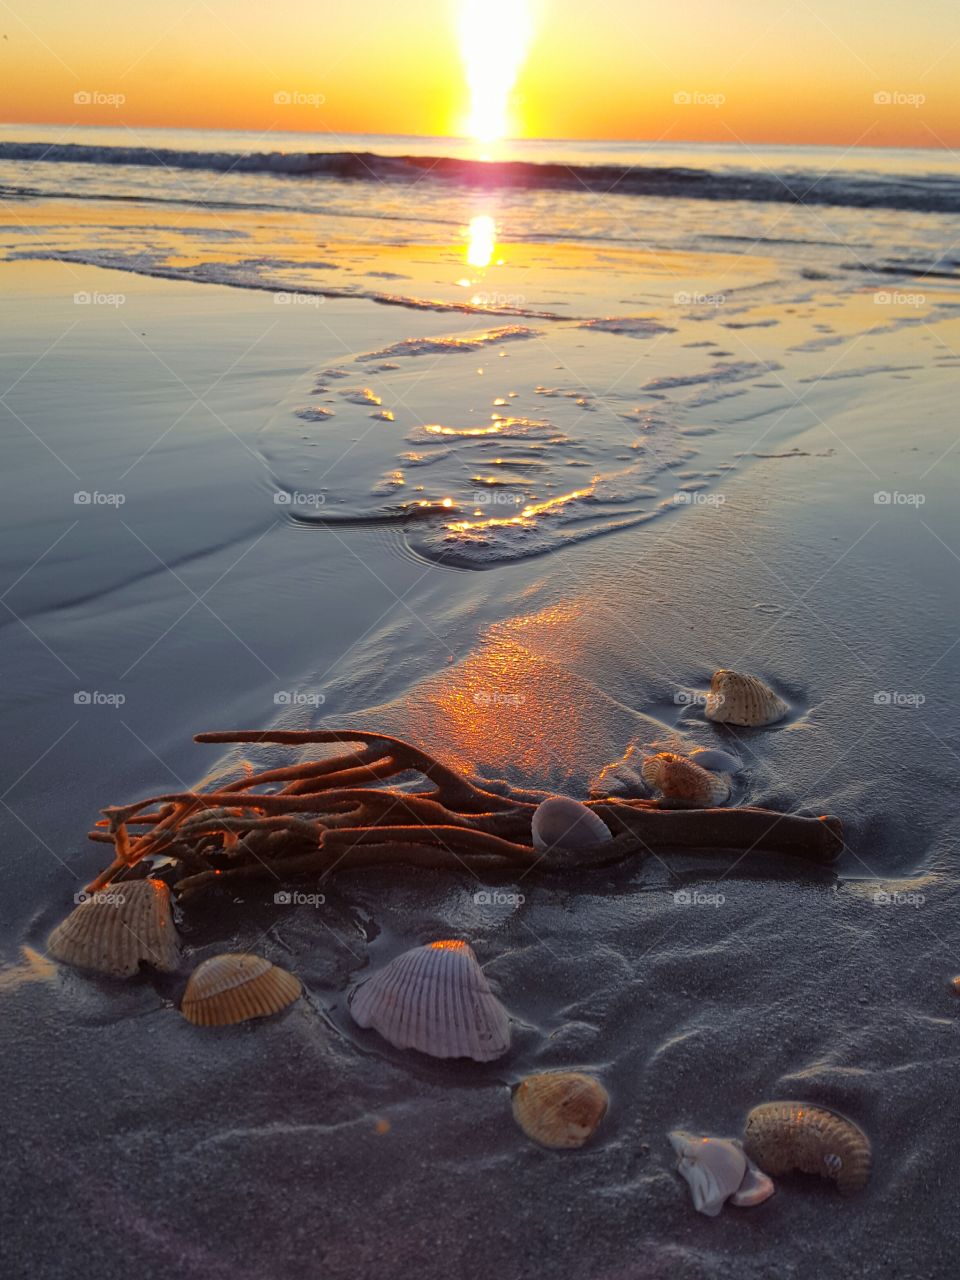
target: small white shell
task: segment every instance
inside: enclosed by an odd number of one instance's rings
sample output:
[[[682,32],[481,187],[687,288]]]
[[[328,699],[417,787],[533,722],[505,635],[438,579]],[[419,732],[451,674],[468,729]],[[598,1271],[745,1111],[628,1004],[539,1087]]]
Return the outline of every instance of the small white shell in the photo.
[[[717,748],[695,747],[689,753],[690,759],[700,767],[716,773],[736,774],[742,767],[742,761],[734,754]]]
[[[116,977],[134,976],[143,962],[165,972],[174,972],[179,964],[179,950],[171,909],[169,888],[160,880],[146,879],[134,881],[120,881],[90,895],[53,930],[48,941],[48,953],[59,962]]]
[[[689,1184],[695,1209],[708,1216],[718,1216],[726,1199],[738,1192],[748,1168],[746,1158],[738,1143],[731,1140],[696,1136],[683,1131],[672,1131],[669,1136],[672,1147],[679,1158],[678,1171]]]
[[[783,718],[790,710],[789,704],[777,695],[770,687],[757,677],[721,668],[714,673],[705,706],[705,716],[712,721],[747,727],[759,727],[775,723]]]
[[[360,1027],[372,1028],[398,1049],[412,1048],[438,1058],[468,1057],[478,1061],[490,1061],[503,1055],[510,1047],[509,1014],[493,994],[470,946],[461,940],[442,940],[407,951],[353,990],[349,1012]]]
[[[532,819],[532,838],[534,847],[544,852],[552,848],[563,849],[575,849],[604,843],[612,838],[611,833],[601,818],[585,805],[568,797],[556,796],[543,801],[536,810]]]
[[[747,1168],[743,1181],[737,1191],[730,1198],[730,1203],[737,1207],[754,1207],[769,1198],[775,1192],[775,1186],[771,1178],[760,1170],[747,1156]],[[736,1145],[741,1146],[739,1140]]]
[[[708,808],[723,805],[729,798],[731,789],[728,775],[709,771],[688,758],[669,752],[661,752],[644,760],[641,771],[644,780],[651,788],[659,791],[665,798],[685,807],[696,808]]]

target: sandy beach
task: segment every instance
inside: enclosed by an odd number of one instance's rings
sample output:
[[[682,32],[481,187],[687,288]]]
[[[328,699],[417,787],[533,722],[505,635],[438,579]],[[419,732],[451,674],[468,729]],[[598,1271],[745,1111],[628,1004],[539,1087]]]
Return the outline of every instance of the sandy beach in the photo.
[[[955,277],[918,280],[874,275],[816,278],[809,258],[760,244],[749,253],[619,250],[603,275],[601,250],[567,245],[539,272],[532,246],[503,243],[474,312],[311,293],[310,275],[227,286],[187,261],[123,270],[7,249],[2,373],[8,487],[2,514],[5,763],[2,897],[3,1248],[16,1275],[294,1277],[736,1277],[878,1275],[928,1280],[955,1274],[950,1077],[960,1054],[955,975],[957,696],[956,374],[960,349]],[[265,884],[219,896],[182,913],[183,973],[120,983],[79,974],[45,959],[46,937],[105,859],[84,837],[102,805],[199,784],[235,757],[191,740],[199,730],[325,725],[374,729],[409,739],[471,775],[582,797],[631,744],[722,745],[744,759],[732,803],[842,818],[846,845],[834,873],[755,853],[656,857],[562,881],[533,875],[490,887],[464,872],[345,870],[323,881],[321,904],[279,904]],[[665,1135],[674,1128],[735,1137],[756,1102],[793,1096],[840,1110],[872,1136],[876,1166],[867,1192],[850,1202],[817,1179],[784,1179],[762,1207],[696,1215]],[[395,1051],[348,1016],[350,986],[401,951],[439,937],[467,937],[514,1022],[511,1054],[487,1066]],[[278,1019],[201,1034],[176,1011],[187,971],[222,950],[257,951],[301,976],[306,997]],[[581,1153],[536,1149],[512,1122],[509,1088],[532,1070],[592,1070],[610,1090],[611,1111]],[[701,695],[721,665],[760,674],[790,702],[790,716],[768,730],[725,730],[704,720]],[[407,295],[463,269],[464,244],[365,250],[364,272],[404,272]]]

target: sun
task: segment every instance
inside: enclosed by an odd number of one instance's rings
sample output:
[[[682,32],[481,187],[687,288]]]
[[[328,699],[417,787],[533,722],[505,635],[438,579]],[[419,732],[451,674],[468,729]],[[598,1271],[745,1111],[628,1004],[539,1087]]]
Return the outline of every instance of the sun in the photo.
[[[479,142],[491,143],[511,134],[510,97],[528,50],[532,29],[529,0],[461,0],[460,21],[460,44],[470,102],[465,133]]]

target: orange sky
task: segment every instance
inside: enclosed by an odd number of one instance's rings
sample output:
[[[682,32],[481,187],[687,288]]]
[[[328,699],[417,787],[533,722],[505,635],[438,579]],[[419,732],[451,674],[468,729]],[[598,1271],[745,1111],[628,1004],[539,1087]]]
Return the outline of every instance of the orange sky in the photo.
[[[239,0],[156,0],[139,6],[124,0],[98,0],[94,9],[69,0],[12,0],[0,22],[0,117],[9,122],[211,127],[319,132],[448,134],[462,132],[471,110],[461,38],[464,6],[476,4],[468,59],[481,83],[515,55],[526,54],[510,98],[511,133],[528,136],[960,147],[960,45],[954,0],[810,0],[676,0],[646,4],[639,0],[539,0],[357,0],[353,4],[276,0],[271,6]],[[528,47],[518,50],[518,16],[529,11]],[[90,104],[74,102],[78,91],[95,96]]]

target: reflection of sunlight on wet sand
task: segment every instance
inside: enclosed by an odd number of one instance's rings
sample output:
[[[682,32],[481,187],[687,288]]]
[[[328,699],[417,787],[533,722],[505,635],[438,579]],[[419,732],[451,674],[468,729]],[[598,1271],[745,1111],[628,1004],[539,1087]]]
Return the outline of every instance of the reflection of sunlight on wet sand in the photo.
[[[563,654],[574,665],[579,665],[568,641],[574,637],[588,601],[576,598],[495,626],[468,659],[422,687],[423,699],[403,707],[414,740],[428,742],[446,761],[495,779],[512,770],[521,773],[532,786],[555,784],[566,777],[590,775],[623,751],[613,706],[595,686],[573,674],[564,664],[530,651],[525,641],[534,639]]]
[[[469,265],[481,269],[489,267],[496,251],[496,224],[494,218],[489,215],[478,215],[472,218],[468,228],[467,261]]]
[[[0,994],[15,990],[26,983],[52,980],[56,972],[55,964],[29,946],[23,946],[21,950],[24,958],[22,963],[0,970]]]

